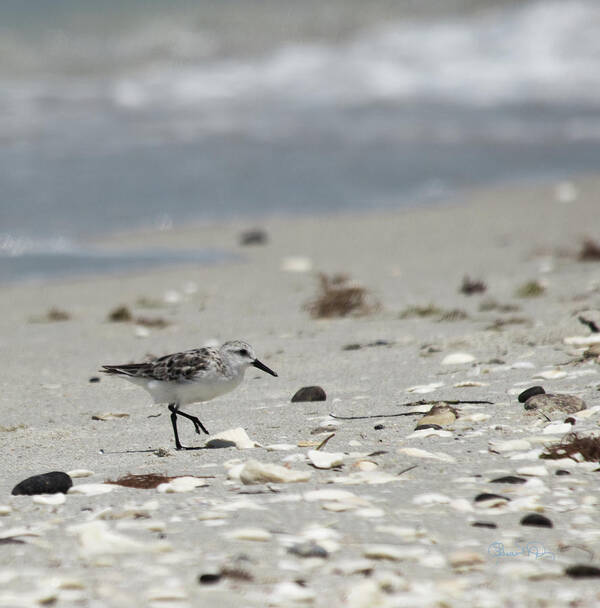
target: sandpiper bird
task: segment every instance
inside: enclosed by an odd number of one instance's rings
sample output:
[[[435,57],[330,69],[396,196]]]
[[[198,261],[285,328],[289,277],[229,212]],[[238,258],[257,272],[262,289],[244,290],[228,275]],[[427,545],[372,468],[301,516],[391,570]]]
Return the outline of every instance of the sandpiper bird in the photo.
[[[182,446],[179,440],[177,425],[177,415],[191,420],[198,435],[202,431],[209,434],[198,418],[179,410],[180,406],[209,400],[233,390],[242,382],[246,368],[251,365],[274,376],[278,375],[257,359],[252,347],[245,342],[236,340],[224,343],[220,348],[205,347],[171,354],[142,363],[118,365],[102,365],[102,372],[120,376],[146,389],[157,403],[167,403],[173,428],[176,449],[199,449]]]

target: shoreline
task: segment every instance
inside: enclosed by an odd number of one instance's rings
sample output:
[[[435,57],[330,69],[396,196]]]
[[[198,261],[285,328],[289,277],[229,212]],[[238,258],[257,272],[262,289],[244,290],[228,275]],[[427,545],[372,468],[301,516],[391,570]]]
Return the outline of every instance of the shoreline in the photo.
[[[505,605],[517,597],[523,605],[598,599],[594,580],[567,578],[567,568],[583,563],[596,567],[600,546],[593,521],[599,499],[593,463],[561,463],[570,475],[555,475],[558,465],[538,457],[543,447],[564,437],[563,418],[552,422],[526,412],[516,395],[529,386],[542,383],[547,393],[574,394],[586,400],[588,410],[574,414],[575,430],[587,435],[596,430],[600,416],[598,364],[593,360],[577,362],[583,350],[564,339],[591,334],[577,317],[599,309],[600,263],[578,260],[583,238],[598,238],[598,178],[574,181],[567,201],[556,200],[556,182],[524,188],[480,189],[449,205],[345,217],[264,220],[260,225],[270,237],[264,246],[239,247],[239,231],[255,226],[245,222],[184,228],[162,233],[114,236],[102,242],[106,247],[209,246],[224,242],[247,259],[216,266],[172,267],[116,276],[96,276],[37,285],[4,285],[0,310],[2,382],[0,444],[4,458],[0,487],[0,532],[25,529],[39,536],[18,535],[0,559],[5,585],[0,591],[0,606],[50,596],[127,607],[159,602],[185,607],[209,601],[225,606],[288,606],[301,597],[306,605],[357,608],[368,605]],[[213,434],[241,426],[260,447],[175,452],[167,412],[138,387],[98,374],[99,365],[137,360],[234,338],[246,339],[279,378],[251,372],[236,391],[190,409]],[[74,485],[99,484],[128,474],[207,475],[206,485],[180,494],[112,486],[105,494],[69,494],[58,504],[9,495],[13,486],[32,474],[88,469],[89,478],[74,478]],[[318,291],[317,273],[346,273],[382,305],[369,315],[313,320],[305,307]],[[251,459],[310,474],[309,482],[244,485],[231,469]],[[406,417],[402,404],[424,400],[491,401],[456,405],[459,417],[422,432],[413,432],[425,410]],[[111,311],[124,304],[136,318],[164,319],[164,329],[106,319]],[[333,433],[321,452],[341,458],[342,466],[320,469],[309,464],[309,451]],[[326,402],[290,403],[293,393],[307,385],[323,386]],[[214,587],[198,583],[199,574],[243,570],[249,576],[236,580],[222,574]],[[308,542],[321,546],[326,556],[303,558],[288,548]],[[511,555],[534,541],[555,559]],[[467,296],[459,290],[464,277],[485,283],[486,292]],[[526,527],[519,522],[530,513],[544,514],[554,527]],[[181,423],[183,444],[202,445],[205,439]],[[68,569],[71,585],[56,583],[56,561]],[[533,297],[520,297],[518,289],[535,280],[541,290]],[[51,322],[43,317],[53,307],[70,314],[68,320]],[[490,483],[500,476],[519,476],[523,484]],[[394,414],[380,419],[342,420],[328,414],[344,417]],[[494,506],[476,498],[484,492],[500,495]],[[488,552],[497,542],[506,548],[504,559]],[[497,527],[474,527],[476,521]]]
[[[105,270],[92,269],[34,270],[25,265],[28,277],[20,279],[17,275],[19,270],[9,269],[10,274],[0,285],[33,283],[37,285],[57,281],[85,280],[90,277],[117,273],[123,276],[152,271],[160,268],[200,262],[200,258],[206,258],[206,264],[228,262],[228,257],[244,251],[235,239],[224,242],[210,237],[213,232],[224,234],[236,227],[240,234],[245,230],[268,225],[278,226],[298,222],[303,223],[307,222],[359,221],[371,218],[393,218],[399,214],[462,206],[467,201],[477,200],[481,196],[500,196],[504,193],[533,191],[543,188],[552,190],[559,188],[561,184],[572,184],[574,180],[583,183],[594,179],[594,175],[586,173],[563,180],[553,177],[536,177],[511,181],[505,180],[459,189],[433,199],[413,201],[406,199],[397,208],[385,205],[364,210],[352,209],[327,210],[322,213],[294,211],[263,215],[256,217],[237,215],[225,218],[197,219],[165,228],[139,226],[104,234],[81,235],[72,242],[72,247],[65,252],[52,255],[46,254],[40,263],[50,268],[63,257],[72,259],[71,265],[91,255],[92,264],[97,267],[105,260],[111,265]],[[187,250],[177,245],[177,236],[191,231],[210,239],[210,245],[198,248],[191,243]],[[124,270],[119,270],[112,258],[116,254],[123,258]],[[139,257],[156,258],[155,262],[143,260]],[[23,255],[12,258],[22,263]],[[169,259],[180,256],[183,260]],[[11,258],[3,258],[9,264]]]

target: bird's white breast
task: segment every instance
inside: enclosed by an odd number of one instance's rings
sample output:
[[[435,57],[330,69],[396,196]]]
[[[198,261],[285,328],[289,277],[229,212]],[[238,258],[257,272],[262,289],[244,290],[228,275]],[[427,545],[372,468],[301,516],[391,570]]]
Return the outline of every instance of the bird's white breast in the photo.
[[[153,398],[156,403],[171,403],[176,402],[182,405],[198,402],[207,401],[231,391],[237,387],[243,379],[245,373],[241,372],[228,378],[209,378],[195,379],[185,382],[173,382],[156,380],[144,378],[129,377],[128,380],[145,388]]]

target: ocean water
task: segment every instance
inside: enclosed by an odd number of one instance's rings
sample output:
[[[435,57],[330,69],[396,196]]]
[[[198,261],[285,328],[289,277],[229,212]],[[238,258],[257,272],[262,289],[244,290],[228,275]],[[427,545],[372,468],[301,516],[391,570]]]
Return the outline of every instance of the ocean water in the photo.
[[[262,216],[396,207],[433,202],[470,185],[568,176],[600,169],[600,3],[596,0],[460,0],[408,2],[341,0],[223,0],[158,2],[151,0],[3,0],[0,4],[0,280],[119,270],[171,261],[216,262],[224,252],[110,254],[87,246],[93,236],[145,227],[168,228],[188,221],[243,217],[250,223]]]

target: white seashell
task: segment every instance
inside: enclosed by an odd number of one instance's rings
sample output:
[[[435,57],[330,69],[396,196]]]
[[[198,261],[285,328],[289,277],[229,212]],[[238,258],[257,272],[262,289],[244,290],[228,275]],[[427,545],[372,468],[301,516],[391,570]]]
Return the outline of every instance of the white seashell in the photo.
[[[11,514],[12,512],[12,507],[8,505],[0,505],[0,516],[6,516]]]
[[[134,333],[134,335],[138,338],[145,338],[149,337],[151,332],[148,328],[141,326],[135,326]]]
[[[302,256],[289,256],[282,259],[281,264],[281,270],[286,272],[290,272],[303,273],[311,271],[313,266],[310,258]]]
[[[482,422],[490,419],[492,415],[481,413],[472,413],[474,414],[461,415],[461,417],[458,421],[459,425],[465,422]]]
[[[441,362],[442,365],[457,365],[471,363],[475,361],[475,357],[469,353],[461,352],[455,352],[447,355]]]
[[[445,385],[439,382],[423,385],[415,385],[404,390],[409,393],[424,394],[432,392]]]
[[[240,528],[229,531],[224,534],[225,537],[232,540],[244,540],[262,542],[267,542],[272,538],[272,534],[268,530],[256,527],[248,527],[246,528]]]
[[[298,446],[294,444],[271,444],[264,447],[268,451],[289,451],[297,449]]]
[[[304,471],[290,470],[283,466],[269,463],[264,463],[254,460],[250,460],[243,465],[238,478],[245,484],[259,484],[271,482],[274,483],[291,483],[307,481],[311,476],[310,471]]]
[[[275,584],[273,591],[268,598],[267,605],[275,607],[286,607],[312,604],[316,599],[316,593],[311,589],[294,582],[290,582],[286,581]]]
[[[379,518],[385,516],[385,511],[380,508],[371,507],[373,508],[367,508],[357,509],[355,512],[356,515],[365,518]]]
[[[112,484],[92,483],[87,484],[81,484],[73,486],[68,490],[68,494],[79,494],[87,496],[92,496],[99,495],[111,492],[117,487]]]
[[[512,369],[534,369],[535,367],[534,363],[530,361],[516,361],[510,365],[511,370]]]
[[[367,460],[360,460],[353,464],[353,468],[357,468],[360,471],[364,472],[368,472],[373,471],[378,469],[378,464],[375,462]]]
[[[543,450],[541,449],[533,449],[526,452],[519,452],[511,455],[508,457],[512,460],[532,460],[537,461],[539,458]]]
[[[334,453],[324,452],[317,450],[308,450],[307,457],[311,464],[317,468],[322,469],[329,469],[343,464],[344,457],[344,453]]]
[[[65,494],[61,493],[54,494],[45,494],[35,495],[32,497],[32,501],[37,504],[54,505],[60,505],[65,503],[66,499]]]
[[[107,554],[136,553],[161,552],[170,549],[169,545],[162,543],[144,543],[130,538],[124,535],[111,531],[106,523],[98,520],[76,525],[67,529],[76,534],[81,548],[81,552],[84,557],[93,557],[98,555]]]
[[[66,473],[72,478],[82,478],[90,476],[91,476],[95,473],[93,471],[85,469],[77,469],[69,471]]]
[[[600,343],[600,333],[596,333],[588,336],[573,336],[564,338],[563,342],[568,345],[579,346],[586,346],[598,343]]]
[[[303,497],[305,501],[309,502],[320,501],[346,501],[352,499],[357,499],[356,495],[351,492],[345,490],[331,489],[323,489],[319,490],[315,490],[304,493]]]
[[[488,449],[490,452],[501,453],[523,450],[527,450],[531,448],[531,444],[527,441],[522,439],[514,439],[516,440],[498,441],[489,441],[488,445]]]
[[[543,434],[558,434],[562,435],[571,432],[573,427],[570,423],[556,422],[548,425],[542,430]]]
[[[422,458],[433,459],[451,463],[456,461],[453,457],[443,453],[436,453],[430,452],[416,448],[399,448],[397,451],[398,453],[417,458]]]
[[[570,344],[572,346],[588,346],[591,344],[598,344],[600,341],[600,334],[593,334],[590,336],[571,336],[568,338],[566,338],[562,341],[566,344]]]
[[[389,593],[381,588],[378,582],[374,580],[366,580],[350,587],[345,604],[346,608],[387,608],[391,606],[389,598]]]
[[[426,438],[432,436],[444,437],[448,437],[452,436],[452,432],[443,430],[439,430],[431,428],[417,430],[407,436],[406,435],[406,439],[415,439],[413,438],[421,439]]]
[[[241,426],[233,429],[229,429],[211,436],[211,441],[216,439],[219,440],[230,441],[234,443],[238,449],[249,449],[257,447],[262,447],[258,443],[250,439],[245,430]]]
[[[549,380],[554,379],[559,379],[563,378],[567,376],[567,372],[562,370],[554,369],[546,370],[539,372],[531,377],[534,379],[545,379]]]
[[[192,295],[198,292],[198,284],[192,281],[188,281],[184,284],[183,288],[183,292],[187,295]]]
[[[569,181],[562,181],[557,184],[554,191],[555,197],[557,201],[564,204],[568,204],[573,202],[578,199],[579,193],[578,188],[573,182]]]
[[[164,294],[163,299],[165,303],[170,304],[177,304],[182,301],[183,298],[179,292],[175,290],[167,290]]]
[[[157,491],[160,493],[179,493],[188,492],[198,487],[201,487],[209,485],[205,480],[190,476],[183,476],[173,479],[167,483],[162,483],[157,486]]]
[[[451,508],[459,512],[471,512],[474,510],[472,505],[470,501],[466,499],[461,498],[451,500],[449,504]]]
[[[416,505],[426,505],[443,504],[447,504],[451,502],[450,497],[439,493],[427,493],[413,497],[412,502]]]

